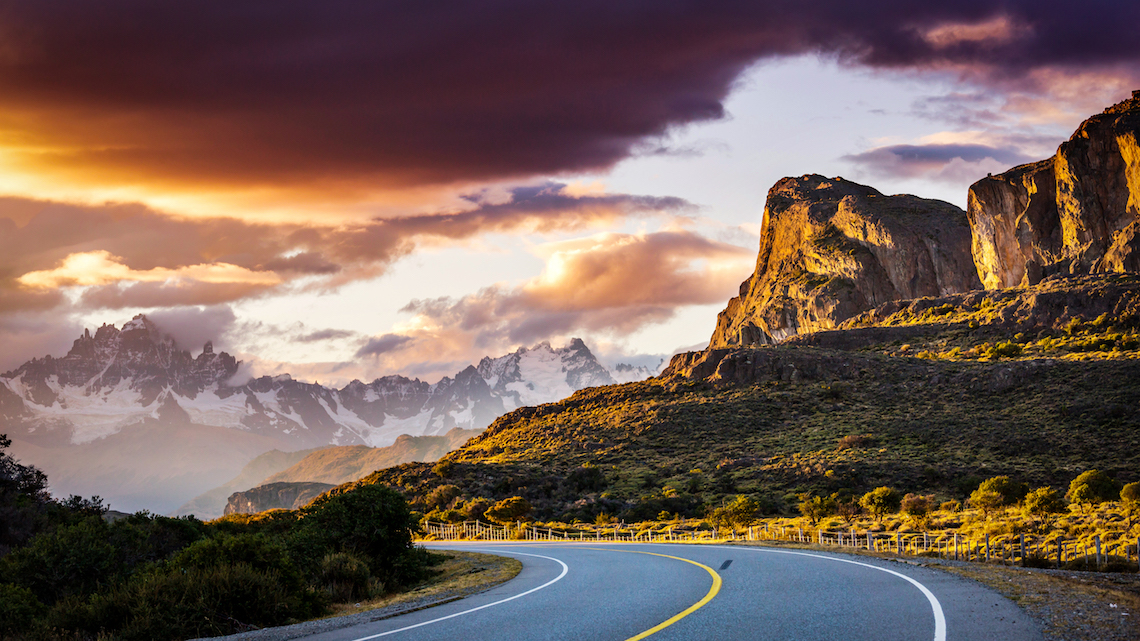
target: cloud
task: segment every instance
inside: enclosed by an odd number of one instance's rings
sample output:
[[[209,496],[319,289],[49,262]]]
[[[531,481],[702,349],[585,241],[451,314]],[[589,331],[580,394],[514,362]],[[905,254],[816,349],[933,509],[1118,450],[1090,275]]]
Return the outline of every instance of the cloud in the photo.
[[[84,206],[18,199],[0,200],[0,311],[50,308],[64,303],[60,288],[79,288],[78,305],[88,308],[152,307],[218,304],[300,288],[327,290],[358,280],[382,275],[392,263],[421,246],[464,243],[489,233],[551,234],[610,226],[631,218],[681,219],[696,209],[684,199],[605,193],[603,188],[546,183],[467,195],[464,208],[349,224],[323,226],[297,223],[269,224],[225,218],[195,219],[176,217],[139,205],[123,204]]]
[[[140,0],[69,0],[47,3],[5,1],[0,6],[0,138],[7,140],[0,155],[8,168],[70,184],[170,192],[230,191],[247,196],[258,192],[309,193],[311,197],[358,199],[363,192],[431,185],[495,181],[604,169],[667,136],[673,127],[723,117],[725,99],[742,71],[761,58],[806,54],[834,55],[848,64],[883,69],[951,72],[993,87],[1011,87],[1042,70],[1109,71],[1135,79],[1140,40],[1134,37],[1140,5],[1115,1],[963,0],[948,3],[807,1],[794,3],[695,0],[608,2],[584,0],[538,3],[520,0],[481,3],[358,2],[354,0],[157,3]]]
[[[122,263],[122,259],[103,250],[70,254],[54,269],[28,272],[15,280],[22,285],[33,288],[47,289],[78,285],[83,286],[102,285],[126,281],[130,282],[165,283],[189,281],[212,284],[242,284],[271,286],[281,282],[281,278],[272,272],[251,270],[223,262],[218,263],[189,265],[173,269],[158,267],[147,270],[135,270]]]
[[[357,351],[355,355],[357,358],[365,356],[375,356],[396,350],[412,341],[411,337],[394,334],[385,334],[381,336],[369,339],[367,343]]]
[[[842,159],[853,164],[862,171],[875,176],[894,178],[923,178],[953,183],[972,182],[995,170],[1001,172],[1012,166],[1036,160],[1013,147],[999,148],[981,144],[943,143],[925,144],[902,144],[879,147],[862,153],[843,156]]]
[[[323,329],[295,336],[291,340],[304,343],[317,342],[348,339],[358,337],[357,332],[347,330],[327,329]]]
[[[736,292],[742,279],[751,271],[755,258],[755,251],[711,240],[686,230],[636,234],[605,233],[581,239],[550,243],[539,247],[536,252],[547,261],[543,273],[519,286],[496,285],[459,299],[445,298],[412,301],[402,310],[415,316],[397,330],[417,340],[401,347],[409,351],[416,350],[421,341],[454,346],[462,353],[467,351],[488,352],[581,333],[626,336],[646,326],[668,320],[680,307],[724,302]]]
[[[181,307],[158,310],[148,313],[147,317],[166,334],[172,337],[180,348],[195,351],[199,349],[208,341],[212,342],[216,352],[229,349],[232,342],[231,334],[237,323],[236,315],[227,304],[207,307]]]

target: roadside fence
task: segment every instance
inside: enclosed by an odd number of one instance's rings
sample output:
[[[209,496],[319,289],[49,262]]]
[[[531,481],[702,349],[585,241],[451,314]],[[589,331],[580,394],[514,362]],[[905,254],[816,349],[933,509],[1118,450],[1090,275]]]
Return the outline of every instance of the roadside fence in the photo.
[[[1132,563],[1140,546],[1140,536],[1133,542],[1122,538],[1102,542],[1100,535],[1078,540],[1050,539],[1023,534],[994,536],[964,537],[957,533],[895,532],[891,533],[850,530],[813,530],[797,527],[761,525],[730,529],[703,529],[684,524],[639,528],[621,523],[609,525],[577,524],[573,528],[559,529],[522,523],[504,524],[485,523],[477,520],[454,524],[427,522],[421,524],[422,540],[552,541],[583,542],[593,541],[662,543],[677,542],[776,541],[948,559],[962,561],[1038,567],[1061,567],[1076,561],[1091,569],[1103,569],[1113,563]]]

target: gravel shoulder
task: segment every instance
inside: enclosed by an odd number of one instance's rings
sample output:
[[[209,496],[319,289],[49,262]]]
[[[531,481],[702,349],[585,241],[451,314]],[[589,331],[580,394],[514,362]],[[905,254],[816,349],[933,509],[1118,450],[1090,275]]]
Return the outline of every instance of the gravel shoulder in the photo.
[[[256,630],[211,639],[271,641],[285,641],[368,622],[380,620],[427,608],[456,600],[490,589],[515,577],[522,570],[522,564],[517,559],[480,553],[448,550],[440,553],[449,558],[435,569],[439,572],[426,582],[408,591],[359,603],[334,605],[332,614],[322,618],[284,626]]]

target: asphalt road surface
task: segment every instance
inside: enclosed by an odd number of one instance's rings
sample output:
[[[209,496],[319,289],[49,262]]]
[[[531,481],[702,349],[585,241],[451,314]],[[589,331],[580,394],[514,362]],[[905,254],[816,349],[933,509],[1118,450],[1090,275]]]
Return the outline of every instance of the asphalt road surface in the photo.
[[[1043,639],[1038,629],[1015,604],[983,586],[948,574],[907,564],[839,554],[734,546],[604,543],[475,543],[429,544],[432,549],[462,549],[512,556],[523,562],[523,570],[515,579],[475,596],[409,614],[307,637],[315,641],[414,640],[418,641],[489,640],[519,641],[562,640],[629,641],[651,637],[654,641],[798,640],[1015,641]]]

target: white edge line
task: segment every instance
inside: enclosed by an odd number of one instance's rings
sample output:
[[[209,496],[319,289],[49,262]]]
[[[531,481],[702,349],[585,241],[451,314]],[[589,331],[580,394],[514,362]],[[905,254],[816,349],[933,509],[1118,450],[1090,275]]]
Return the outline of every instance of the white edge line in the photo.
[[[413,629],[468,614],[517,599],[547,587],[560,580],[569,572],[567,564],[556,558],[547,556],[508,551],[497,548],[493,550],[480,550],[488,553],[495,554],[500,553],[535,557],[554,561],[562,566],[562,572],[555,578],[541,585],[521,593],[490,603],[463,611],[405,627],[356,639],[353,641],[365,641]]]
[[[803,552],[765,548],[732,547],[724,546],[709,546],[722,549],[743,550],[759,552],[805,556],[852,564],[877,570],[897,576],[909,582],[919,589],[927,598],[932,608],[935,621],[934,641],[946,641],[946,623],[943,611],[940,603],[932,592],[918,581],[902,573],[875,565],[837,557]]]

